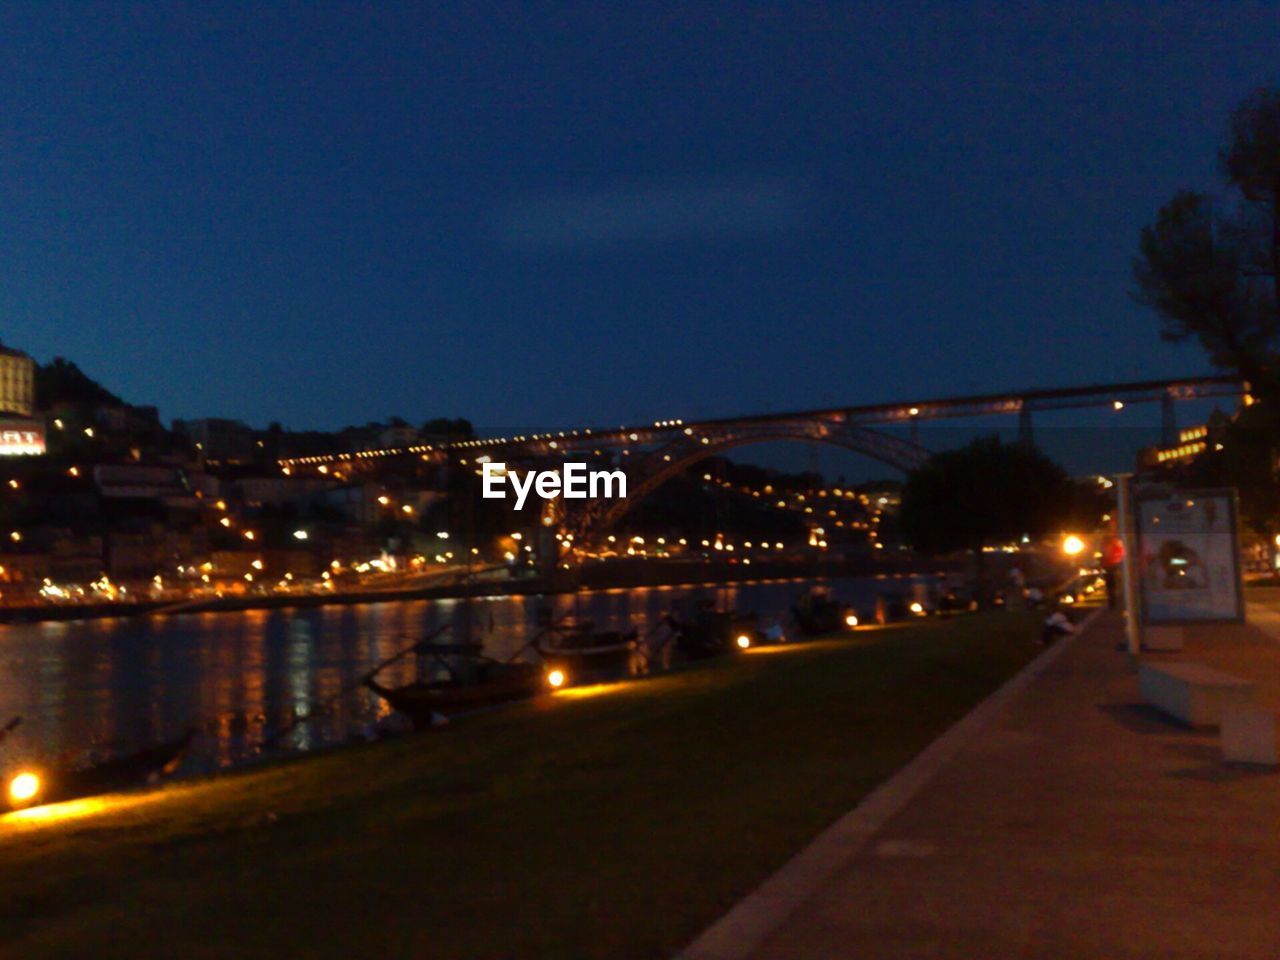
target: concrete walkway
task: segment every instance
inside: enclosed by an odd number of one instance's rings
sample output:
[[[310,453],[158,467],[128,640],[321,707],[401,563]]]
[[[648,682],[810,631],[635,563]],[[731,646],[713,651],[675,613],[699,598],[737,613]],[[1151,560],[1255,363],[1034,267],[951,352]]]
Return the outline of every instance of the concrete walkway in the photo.
[[[773,898],[749,898],[683,955],[697,960],[879,958],[1245,958],[1280,958],[1280,774],[1222,764],[1216,735],[1178,729],[1138,702],[1136,672],[1127,654],[1116,650],[1123,637],[1119,617],[1107,613],[1013,694],[866,837],[842,851],[842,862],[806,884],[804,864],[820,854],[826,835],[769,883]],[[1280,710],[1280,641],[1251,626],[1192,628],[1181,659],[1208,663],[1259,683],[1264,701]]]

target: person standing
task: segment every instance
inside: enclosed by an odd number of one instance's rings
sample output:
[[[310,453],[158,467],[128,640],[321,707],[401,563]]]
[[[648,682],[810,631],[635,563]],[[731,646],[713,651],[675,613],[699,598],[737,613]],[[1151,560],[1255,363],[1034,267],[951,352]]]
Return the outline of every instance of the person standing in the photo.
[[[1123,541],[1117,536],[1112,535],[1108,538],[1104,544],[1102,552],[1102,560],[1104,579],[1108,608],[1114,610],[1118,608],[1119,578],[1120,569],[1125,557],[1125,551]]]

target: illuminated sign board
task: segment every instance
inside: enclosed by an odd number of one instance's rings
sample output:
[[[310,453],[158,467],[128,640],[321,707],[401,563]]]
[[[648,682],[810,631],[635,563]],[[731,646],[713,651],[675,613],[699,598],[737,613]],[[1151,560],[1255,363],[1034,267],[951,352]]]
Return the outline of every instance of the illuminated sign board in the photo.
[[[0,456],[43,455],[46,451],[44,431],[43,425],[34,421],[10,421],[0,423]]]
[[[1137,505],[1140,586],[1142,593],[1141,608],[1145,624],[1180,624],[1211,621],[1239,622],[1245,619],[1239,565],[1235,490],[1226,489],[1173,491],[1165,495],[1139,494]]]

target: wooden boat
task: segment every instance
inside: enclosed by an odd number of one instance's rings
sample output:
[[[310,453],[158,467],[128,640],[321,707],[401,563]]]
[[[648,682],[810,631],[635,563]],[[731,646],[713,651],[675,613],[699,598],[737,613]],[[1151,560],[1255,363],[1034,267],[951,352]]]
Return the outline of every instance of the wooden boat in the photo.
[[[483,655],[479,644],[421,644],[413,650],[424,659],[419,668],[426,678],[403,686],[390,688],[378,683],[373,673],[364,678],[364,685],[409,719],[416,730],[431,728],[438,716],[449,717],[479,709],[533,696],[549,688],[543,668],[535,664],[520,662],[502,662]]]
[[[686,658],[693,660],[733,653],[761,643],[764,637],[756,615],[739,613],[735,611],[721,611],[709,606],[702,606],[688,620],[678,621],[677,645]]]
[[[196,729],[192,727],[176,739],[151,745],[135,752],[117,756],[91,765],[39,771],[40,790],[24,805],[60,802],[140,786],[175,770],[195,737]]]
[[[580,623],[556,625],[544,631],[535,639],[533,646],[548,667],[561,669],[574,678],[595,675],[610,675],[634,672],[639,649],[638,635],[635,630],[625,633],[615,630],[597,631],[589,620]]]
[[[792,609],[794,619],[801,632],[809,636],[818,636],[842,632],[853,629],[858,621],[853,606],[834,601],[825,591],[815,590],[800,597]]]

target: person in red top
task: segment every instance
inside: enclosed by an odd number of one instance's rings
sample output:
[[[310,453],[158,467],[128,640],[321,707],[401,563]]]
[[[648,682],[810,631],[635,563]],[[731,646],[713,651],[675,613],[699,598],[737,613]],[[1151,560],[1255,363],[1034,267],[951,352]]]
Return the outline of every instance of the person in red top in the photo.
[[[1120,538],[1113,535],[1105,541],[1102,551],[1102,561],[1108,609],[1116,609],[1118,605],[1118,593],[1117,586],[1119,570],[1124,561],[1125,553],[1124,544]]]

